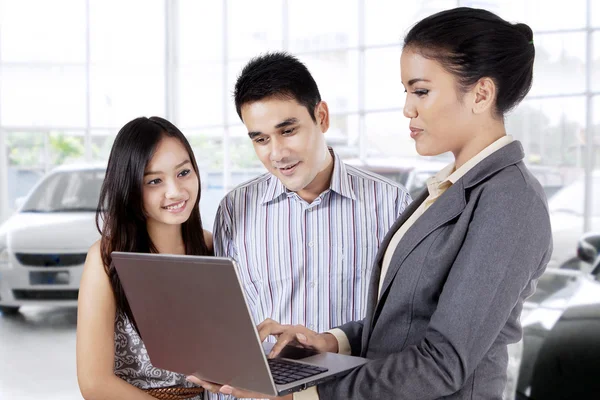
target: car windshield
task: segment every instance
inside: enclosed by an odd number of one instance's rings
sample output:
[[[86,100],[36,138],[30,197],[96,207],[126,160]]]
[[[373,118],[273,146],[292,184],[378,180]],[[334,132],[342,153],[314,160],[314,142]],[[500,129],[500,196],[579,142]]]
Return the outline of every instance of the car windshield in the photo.
[[[584,212],[584,180],[579,180],[557,192],[549,201],[549,205],[550,211],[571,213],[572,214],[581,216]],[[600,193],[600,178],[594,178],[592,184],[592,216],[596,217],[600,216]]]
[[[55,173],[49,176],[38,186],[27,200],[22,209],[22,212],[95,212],[97,208],[101,186],[103,181],[105,172],[102,170],[82,170],[78,171],[69,171]]]

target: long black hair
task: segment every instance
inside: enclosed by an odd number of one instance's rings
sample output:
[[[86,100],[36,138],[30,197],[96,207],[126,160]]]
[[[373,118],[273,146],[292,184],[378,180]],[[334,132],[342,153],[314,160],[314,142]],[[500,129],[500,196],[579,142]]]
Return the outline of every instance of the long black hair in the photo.
[[[426,58],[436,60],[449,72],[457,76],[460,91],[465,92],[481,78],[488,77],[493,80],[497,88],[495,114],[500,117],[513,108],[528,94],[532,84],[535,53],[532,29],[527,25],[522,23],[512,24],[487,10],[464,7],[459,7],[434,14],[422,20],[410,29],[404,40],[404,49],[409,48]]]
[[[96,225],[101,235],[101,257],[113,290],[118,309],[125,313],[137,330],[137,327],[116,271],[112,263],[111,255],[112,251],[133,252],[158,252],[148,233],[143,205],[142,189],[145,168],[152,157],[161,139],[165,137],[177,138],[187,151],[194,170],[198,178],[198,189],[197,200],[187,221],[181,227],[186,255],[209,255],[209,250],[205,241],[199,208],[201,189],[198,167],[191,146],[181,131],[170,122],[160,117],[141,117],[128,122],[118,133],[113,144],[109,158],[105,178],[102,185],[96,215]]]

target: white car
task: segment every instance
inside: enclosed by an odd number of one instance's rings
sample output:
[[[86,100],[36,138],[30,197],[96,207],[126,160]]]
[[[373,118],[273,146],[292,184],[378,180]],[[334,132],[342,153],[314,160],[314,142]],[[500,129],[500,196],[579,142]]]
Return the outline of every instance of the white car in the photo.
[[[600,258],[597,253],[600,248],[600,233],[590,233],[583,236],[574,248],[579,257],[587,267],[581,271],[570,271],[563,269],[547,270],[538,283],[536,292],[527,302],[527,312],[522,316],[523,340],[519,350],[512,354],[520,366],[518,376],[517,399],[530,400],[532,389],[537,385],[548,387],[548,371],[554,371],[557,365],[567,366],[577,362],[585,369],[586,357],[581,358],[582,352],[588,356],[587,360],[593,360],[594,355],[600,353],[595,334],[600,323]],[[586,391],[590,386],[599,387],[595,378],[598,368],[580,373],[566,370],[560,379],[571,381],[573,387],[565,390],[578,394],[567,398],[590,398],[594,396],[582,396],[582,391]],[[572,353],[560,362],[555,351],[562,351],[565,347],[572,348]],[[563,393],[556,398],[566,398]]]
[[[95,217],[101,185],[105,174],[105,166],[61,166],[49,173],[33,188],[15,214],[0,226],[0,310],[5,314],[16,313],[21,306],[36,304],[70,306],[76,305],[80,280],[86,255],[89,248],[100,236],[95,223]]]
[[[583,218],[584,200],[584,181],[582,177],[560,190],[549,201],[549,205],[553,236],[553,240],[554,250],[547,268],[557,268],[561,266],[572,269],[579,269],[579,263],[575,251],[578,241],[582,235],[584,222]],[[596,232],[600,231],[600,171],[596,171],[593,176],[592,181],[592,198],[591,223],[590,230]]]

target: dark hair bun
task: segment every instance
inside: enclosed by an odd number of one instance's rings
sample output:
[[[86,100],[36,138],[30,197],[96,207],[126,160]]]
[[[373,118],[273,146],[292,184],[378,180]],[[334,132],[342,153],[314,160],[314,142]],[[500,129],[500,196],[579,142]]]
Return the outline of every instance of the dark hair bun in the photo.
[[[515,29],[522,33],[528,41],[532,41],[533,39],[533,32],[531,28],[526,24],[522,23],[518,23],[513,25]]]
[[[502,116],[515,107],[528,93],[532,85],[535,50],[533,43],[533,32],[528,25],[521,23],[513,24],[486,10],[464,7],[459,7],[434,14],[418,22],[407,34],[404,41],[404,46],[440,63],[445,69],[455,75],[462,89],[466,91],[480,79],[484,77],[492,78],[496,86],[495,112],[496,116]]]

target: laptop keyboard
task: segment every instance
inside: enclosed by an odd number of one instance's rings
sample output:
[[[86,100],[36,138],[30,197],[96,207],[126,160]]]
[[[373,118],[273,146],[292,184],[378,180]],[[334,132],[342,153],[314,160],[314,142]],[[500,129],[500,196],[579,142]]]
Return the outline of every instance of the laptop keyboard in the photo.
[[[294,362],[281,359],[268,359],[268,362],[275,384],[287,384],[316,375],[329,370],[327,368],[299,363]]]

